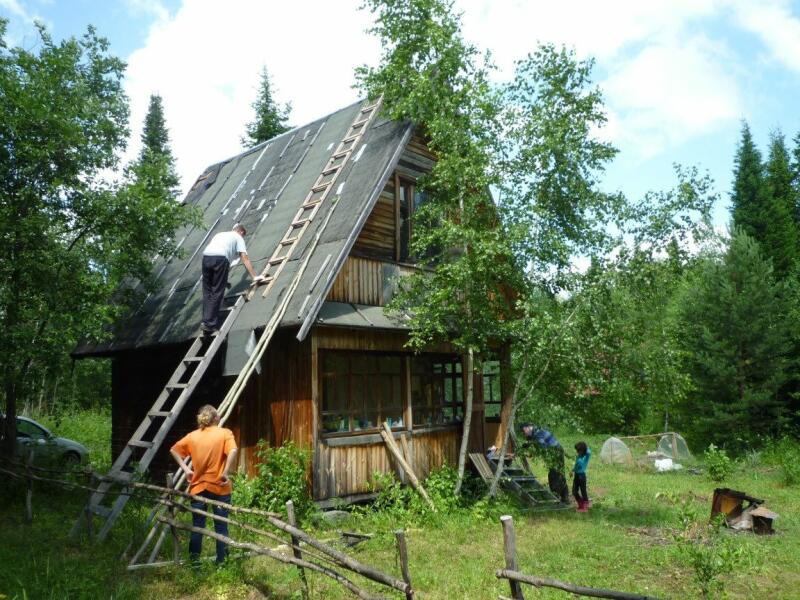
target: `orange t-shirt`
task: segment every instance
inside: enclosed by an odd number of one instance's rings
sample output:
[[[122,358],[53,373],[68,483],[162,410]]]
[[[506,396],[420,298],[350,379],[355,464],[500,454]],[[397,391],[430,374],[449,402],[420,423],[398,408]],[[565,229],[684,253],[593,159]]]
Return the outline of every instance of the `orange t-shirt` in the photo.
[[[217,426],[210,426],[203,429],[198,429],[188,434],[172,446],[172,450],[179,454],[183,458],[190,456],[192,463],[191,467],[194,475],[190,484],[190,493],[197,494],[205,490],[218,495],[228,495],[233,490],[230,481],[226,484],[220,484],[227,457],[237,447],[231,430]]]

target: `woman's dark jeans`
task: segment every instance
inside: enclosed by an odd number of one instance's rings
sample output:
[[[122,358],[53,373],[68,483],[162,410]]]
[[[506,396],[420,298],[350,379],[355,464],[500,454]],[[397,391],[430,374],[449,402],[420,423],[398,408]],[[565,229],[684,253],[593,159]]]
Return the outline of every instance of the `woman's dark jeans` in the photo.
[[[190,536],[189,551],[190,559],[194,561],[198,560],[201,552],[202,540],[203,536],[199,533],[192,532]],[[206,491],[202,491],[199,496],[229,504],[231,499],[231,495],[219,495]],[[217,563],[222,563],[227,555],[227,546],[224,542],[216,541],[216,559]],[[221,535],[228,536],[228,523],[214,519],[214,528],[215,532]],[[205,528],[206,522],[206,517],[192,512],[193,526],[197,528]],[[211,506],[214,515],[227,518],[229,511],[223,507]],[[200,501],[192,500],[191,503],[192,508],[208,511],[208,505]]]
[[[577,502],[584,501],[588,501],[587,482],[586,473],[574,473],[572,489],[572,494]]]

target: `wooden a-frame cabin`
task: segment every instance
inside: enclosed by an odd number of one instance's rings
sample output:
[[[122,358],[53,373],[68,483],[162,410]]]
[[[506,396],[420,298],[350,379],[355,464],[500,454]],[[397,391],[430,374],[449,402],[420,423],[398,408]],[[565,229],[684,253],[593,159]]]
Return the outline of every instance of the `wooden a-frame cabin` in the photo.
[[[366,122],[360,118],[366,103],[359,102],[277,137],[207,169],[197,180],[184,201],[203,210],[204,227],[192,227],[177,233],[182,256],[156,262],[155,269],[160,285],[134,313],[118,324],[109,342],[82,344],[73,355],[112,358],[112,449],[115,457],[124,449],[200,329],[202,251],[210,237],[240,221],[247,228],[247,250],[257,272],[271,261],[282,266],[266,295],[259,292],[242,307],[225,341],[161,446],[151,471],[172,468],[167,451],[173,441],[193,428],[196,409],[206,403],[217,406],[248,358],[249,350],[286,294],[291,294],[278,328],[226,425],[234,430],[240,449],[240,470],[252,471],[259,439],[275,447],[289,440],[311,450],[313,499],[322,502],[335,498],[356,499],[368,493],[374,472],[390,472],[395,468],[377,430],[381,423],[388,420],[396,436],[407,436],[413,467],[420,478],[445,462],[455,464],[462,431],[464,378],[461,358],[446,344],[415,355],[404,347],[408,331],[403,319],[387,316],[382,308],[392,296],[395,278],[416,268],[409,252],[414,208],[426,200],[414,185],[436,160],[413,124],[388,120],[378,113]],[[482,451],[497,440],[501,408],[510,401],[499,377],[502,352],[476,377],[470,451]],[[246,291],[249,283],[244,267],[237,265],[230,269],[231,297]],[[294,242],[292,255],[280,262],[282,242],[301,222],[304,235]],[[314,205],[315,194],[324,201]]]

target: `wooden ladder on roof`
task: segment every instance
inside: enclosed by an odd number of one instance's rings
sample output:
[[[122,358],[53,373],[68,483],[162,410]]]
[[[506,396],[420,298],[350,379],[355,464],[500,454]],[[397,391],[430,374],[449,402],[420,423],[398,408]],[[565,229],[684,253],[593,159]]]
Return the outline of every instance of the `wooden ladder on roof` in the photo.
[[[373,104],[361,108],[358,114],[319,175],[293,218],[291,223],[260,274],[263,279],[257,284],[266,286],[262,295],[266,297],[278,276],[294,253],[299,241],[314,219],[323,203],[329,196],[342,171],[377,112],[380,104],[379,100]],[[256,292],[252,288],[248,293],[248,299]]]
[[[219,331],[214,334],[211,343],[204,348],[203,336],[196,339],[147,414],[78,518],[71,531],[74,537],[86,526],[87,515],[98,515],[103,521],[96,539],[101,542],[107,535],[130,497],[130,481],[146,471],[200,380],[222,344],[245,303],[251,300],[258,286],[265,286],[262,296],[266,297],[323,203],[328,197],[340,174],[379,110],[380,102],[380,98],[375,103],[362,107],[299,208],[289,227],[269,259],[261,274],[262,279],[256,282],[236,300]],[[290,292],[276,311],[263,335],[271,338],[288,305]],[[225,420],[238,398],[238,394],[232,399],[226,398],[218,409]],[[130,563],[134,566],[155,532],[157,522]],[[164,540],[163,533],[150,554],[149,563],[153,563]],[[184,480],[182,471],[178,470],[171,479],[178,485]],[[148,524],[154,524],[158,506],[148,518]],[[299,269],[292,286],[298,282],[304,271]],[[144,454],[135,462],[138,449],[144,449]],[[164,420],[153,431],[153,424],[157,419]],[[103,503],[113,496],[110,506]]]
[[[94,493],[71,530],[71,535],[77,535],[86,524],[87,514],[100,517],[102,522],[97,535],[98,541],[105,538],[130,497],[129,483],[146,471],[187,402],[199,384],[203,375],[217,354],[246,301],[244,294],[239,294],[233,306],[227,309],[227,314],[219,330],[207,335],[196,337],[164,387]]]

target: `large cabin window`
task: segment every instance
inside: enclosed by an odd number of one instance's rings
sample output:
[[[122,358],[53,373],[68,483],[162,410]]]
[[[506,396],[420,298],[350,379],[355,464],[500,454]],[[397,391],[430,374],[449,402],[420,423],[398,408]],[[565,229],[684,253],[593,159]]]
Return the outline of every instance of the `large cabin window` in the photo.
[[[463,422],[463,384],[461,362],[457,357],[435,357],[422,355],[411,360],[411,400],[414,426],[433,426]]]
[[[322,357],[322,425],[323,433],[349,433],[377,429],[385,420],[393,427],[403,427],[403,403],[403,360],[402,356],[336,352],[323,352]]]
[[[463,379],[461,360],[455,355],[424,355],[412,357],[398,354],[364,353],[345,351],[322,351],[320,355],[321,403],[321,423],[323,436],[375,432],[386,420],[392,428],[408,428],[406,409],[410,407],[414,428],[424,428],[462,423],[463,417]]]

